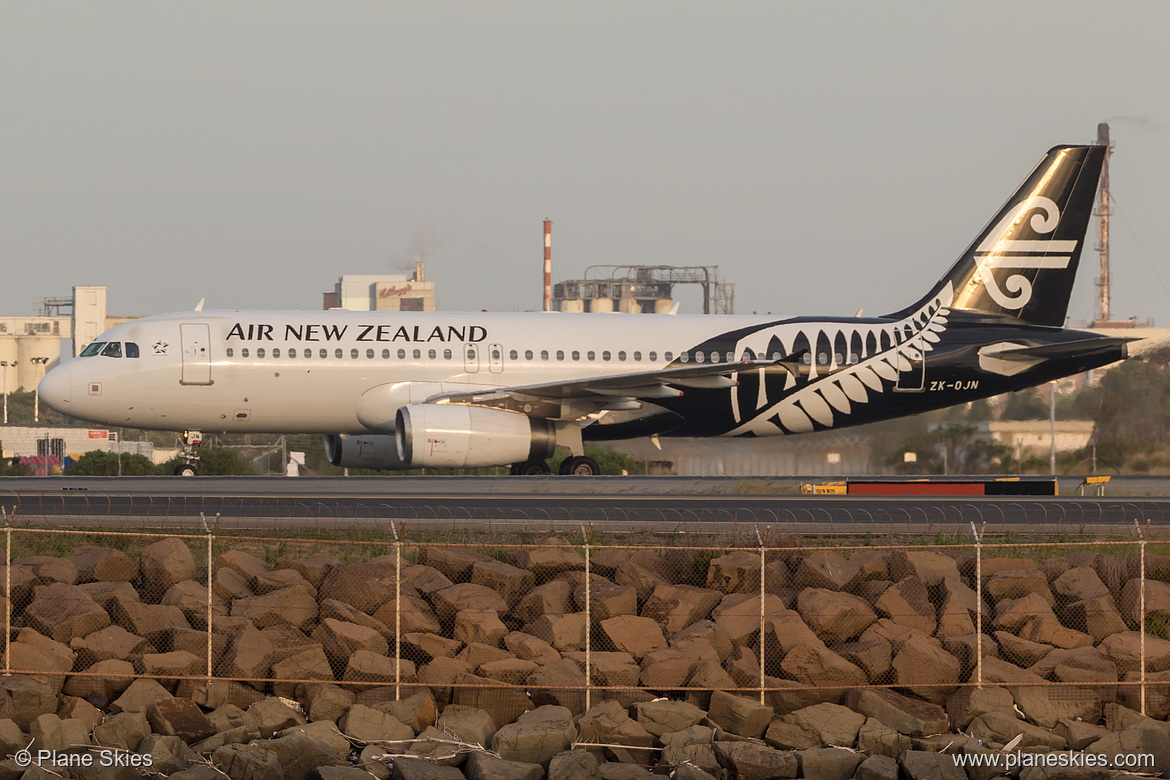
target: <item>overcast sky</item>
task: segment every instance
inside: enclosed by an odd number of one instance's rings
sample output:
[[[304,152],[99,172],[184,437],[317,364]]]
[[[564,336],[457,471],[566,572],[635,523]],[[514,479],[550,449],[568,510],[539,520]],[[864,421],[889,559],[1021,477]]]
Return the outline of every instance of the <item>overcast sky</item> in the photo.
[[[1097,122],[1110,121],[1116,146],[1112,164],[1114,315],[1152,317],[1170,327],[1170,266],[1159,236],[1166,223],[1170,127],[1170,2],[791,3],[639,2],[103,2],[5,2],[0,8],[0,192],[1,314],[30,314],[35,297],[67,295],[74,284],[108,284],[111,314],[146,314],[190,308],[203,296],[209,308],[316,308],[341,273],[395,273],[422,249],[443,310],[519,310],[540,308],[543,218],[553,219],[553,280],[578,277],[592,264],[716,265],[736,287],[737,313],[878,314],[909,304],[940,276],[1050,146],[1095,141]],[[1097,255],[1084,256],[1069,316],[1078,321],[1093,316]],[[684,311],[696,311],[699,298],[682,294]]]

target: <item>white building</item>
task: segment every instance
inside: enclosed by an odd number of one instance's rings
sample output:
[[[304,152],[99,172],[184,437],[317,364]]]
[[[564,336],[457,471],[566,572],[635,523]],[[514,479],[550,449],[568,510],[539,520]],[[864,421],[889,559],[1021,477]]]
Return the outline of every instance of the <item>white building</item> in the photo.
[[[350,311],[436,311],[437,307],[433,282],[426,282],[424,272],[424,266],[421,261],[417,263],[413,276],[399,275],[342,275],[332,291],[324,293],[324,309],[342,309]]]

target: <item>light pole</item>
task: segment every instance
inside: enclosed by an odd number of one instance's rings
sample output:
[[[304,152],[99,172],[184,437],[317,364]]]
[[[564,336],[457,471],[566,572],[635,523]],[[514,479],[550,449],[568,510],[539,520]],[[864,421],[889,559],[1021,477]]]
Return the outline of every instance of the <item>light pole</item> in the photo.
[[[3,423],[8,425],[8,401],[7,369],[11,362],[6,360],[0,361],[0,365],[3,369]]]
[[[40,370],[38,370],[35,377],[34,392],[34,422],[39,422],[39,378]],[[43,367],[49,361],[49,357],[33,357],[29,359],[34,365]]]

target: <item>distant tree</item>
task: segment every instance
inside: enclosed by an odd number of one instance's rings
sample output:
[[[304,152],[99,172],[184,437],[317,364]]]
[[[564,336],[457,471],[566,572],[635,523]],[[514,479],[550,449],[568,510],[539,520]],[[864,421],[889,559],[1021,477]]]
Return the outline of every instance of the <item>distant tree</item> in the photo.
[[[1023,420],[1048,419],[1050,413],[1049,402],[1041,397],[1036,388],[1029,388],[1008,394],[1007,399],[1001,414],[1001,420]]]
[[[925,433],[906,439],[897,453],[889,460],[896,472],[908,474],[970,474],[999,473],[1004,471],[1005,460],[1010,456],[1010,450],[1005,446],[978,436],[978,429],[975,425],[944,423]],[[913,463],[904,463],[904,452],[915,452],[918,460]]]
[[[1098,389],[1096,411],[1094,418],[1098,457],[1108,462],[1122,462],[1136,454],[1147,453],[1170,445],[1170,370],[1156,361],[1142,360],[1131,360],[1104,374]]]
[[[154,475],[158,473],[158,468],[146,457],[136,454],[120,454],[97,450],[93,450],[84,454],[63,471],[67,476],[135,476]]]

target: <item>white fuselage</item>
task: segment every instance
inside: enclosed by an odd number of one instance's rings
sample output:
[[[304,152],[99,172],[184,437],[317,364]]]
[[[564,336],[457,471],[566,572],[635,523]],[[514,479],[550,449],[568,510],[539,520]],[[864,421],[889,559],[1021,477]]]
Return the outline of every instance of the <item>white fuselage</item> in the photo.
[[[111,425],[166,430],[202,429],[234,432],[359,433],[388,430],[385,402],[417,403],[438,394],[652,371],[669,365],[694,346],[727,333],[777,322],[777,317],[681,316],[618,314],[449,313],[242,311],[238,312],[183,312],[147,317],[114,327],[92,343],[122,343],[121,358],[96,354],[69,361],[51,371],[40,387],[43,400],[69,416]],[[379,411],[363,410],[363,398],[377,388]],[[126,357],[130,345],[136,345],[139,357]]]

